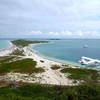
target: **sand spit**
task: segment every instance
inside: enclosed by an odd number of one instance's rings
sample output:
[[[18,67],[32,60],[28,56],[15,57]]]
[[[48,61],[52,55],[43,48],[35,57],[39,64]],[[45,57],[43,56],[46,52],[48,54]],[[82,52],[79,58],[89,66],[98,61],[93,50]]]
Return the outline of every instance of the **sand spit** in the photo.
[[[47,59],[43,57],[38,54],[33,49],[32,51],[31,46],[28,46],[23,48],[24,52],[24,55],[26,55],[22,57],[23,59],[26,58],[30,58],[36,61],[37,61],[37,66],[35,67],[41,67],[46,71],[42,73],[33,73],[29,75],[29,74],[16,73],[10,72],[12,73],[7,73],[6,75],[2,76],[0,76],[0,81],[10,81],[23,82],[36,83],[45,84],[49,84],[64,85],[76,85],[80,82],[74,83],[73,84],[74,80],[72,80],[66,77],[69,75],[66,74],[65,76],[64,74],[60,72],[61,71],[59,70],[63,68],[62,64],[64,64],[56,61],[55,61]],[[1,51],[0,52],[0,56],[6,56],[13,52],[15,50],[19,48],[13,45],[11,48]],[[54,64],[62,66],[61,67],[61,68],[57,70],[55,70],[51,69],[51,66],[54,65],[56,65]],[[70,66],[70,67],[75,68],[75,66],[71,65]],[[42,60],[43,62],[40,61]]]

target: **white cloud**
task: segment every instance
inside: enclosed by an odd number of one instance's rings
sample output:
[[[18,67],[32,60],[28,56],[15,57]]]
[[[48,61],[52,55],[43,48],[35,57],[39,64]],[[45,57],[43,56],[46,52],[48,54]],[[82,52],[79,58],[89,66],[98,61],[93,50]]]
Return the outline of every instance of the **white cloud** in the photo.
[[[44,33],[40,31],[33,31],[33,35],[38,35],[44,37],[50,37],[48,38],[53,37],[66,38],[100,38],[100,36],[99,32],[95,31],[80,31],[82,30],[76,31],[70,31],[66,30],[68,31],[54,32],[52,32]]]
[[[11,34],[15,35],[16,38],[21,32],[21,34],[32,35],[44,36],[67,37],[98,37],[96,38],[100,37],[99,33],[100,29],[100,0],[8,0],[0,0],[0,31],[1,33],[6,35],[8,32],[8,37],[10,33]],[[56,31],[56,32],[53,31],[57,30]],[[35,31],[38,30],[40,31]],[[67,31],[70,30],[72,31]]]
[[[73,34],[71,31],[63,31],[59,34],[62,35],[64,35],[67,36],[65,35],[70,36]]]
[[[33,35],[39,35],[43,33],[40,31],[31,31],[30,34]]]
[[[28,32],[31,34],[26,33],[26,35],[33,36],[41,37],[46,38],[44,37],[49,38],[57,38],[55,37],[60,38],[100,38],[100,33],[97,31],[84,31],[80,30],[76,31],[72,31],[66,30],[67,31],[53,32],[48,32],[36,31]]]
[[[56,36],[59,35],[59,32],[48,32],[49,36],[50,35]]]

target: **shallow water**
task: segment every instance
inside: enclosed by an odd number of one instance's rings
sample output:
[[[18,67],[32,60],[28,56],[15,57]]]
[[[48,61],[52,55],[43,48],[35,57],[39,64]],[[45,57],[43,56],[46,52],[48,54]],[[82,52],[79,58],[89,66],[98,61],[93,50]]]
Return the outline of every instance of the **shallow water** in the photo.
[[[58,61],[56,60],[60,61],[73,64],[79,65],[78,61],[81,59],[79,58],[83,56],[90,57],[96,59],[100,59],[100,40],[86,40],[88,39],[84,40],[86,39],[82,40],[75,40],[69,39],[71,40],[48,40],[51,42],[48,42],[50,43],[40,44],[33,46],[33,49],[37,50],[39,54],[43,55],[42,56]],[[0,40],[0,50],[2,50],[10,47],[11,45],[9,41],[10,40]],[[84,48],[85,45],[89,47]],[[33,39],[32,39],[30,40],[35,40]],[[39,39],[38,39],[36,40],[41,40]]]
[[[2,50],[10,47],[10,42],[7,40],[0,40],[0,50]]]
[[[32,47],[35,49],[40,53],[45,56],[48,57],[55,59],[61,60],[65,62],[70,61],[68,62],[73,62],[78,64],[78,61],[81,59],[79,58],[83,56],[90,57],[96,59],[100,59],[100,40],[89,40],[85,39],[87,40],[52,40],[48,43],[46,44],[42,44],[34,46]],[[84,47],[86,45],[89,47]]]

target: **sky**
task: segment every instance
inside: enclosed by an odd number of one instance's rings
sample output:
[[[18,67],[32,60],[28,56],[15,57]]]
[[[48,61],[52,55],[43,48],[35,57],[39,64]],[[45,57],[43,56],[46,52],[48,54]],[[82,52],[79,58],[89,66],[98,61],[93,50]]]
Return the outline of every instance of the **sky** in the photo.
[[[100,38],[100,0],[0,0],[0,38],[44,38]]]

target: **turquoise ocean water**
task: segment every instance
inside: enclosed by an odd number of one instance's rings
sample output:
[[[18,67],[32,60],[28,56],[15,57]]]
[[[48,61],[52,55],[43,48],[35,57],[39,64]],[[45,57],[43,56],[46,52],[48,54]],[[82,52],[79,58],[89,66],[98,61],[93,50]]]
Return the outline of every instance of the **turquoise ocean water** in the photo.
[[[10,44],[8,40],[0,40],[0,50],[2,50],[10,47]]]
[[[49,40],[49,43],[44,44],[40,44],[33,46],[33,50],[34,49],[41,55],[47,58],[56,60],[68,63],[68,62],[71,63],[79,65],[78,61],[81,59],[79,58],[83,56],[90,57],[96,59],[100,59],[100,40],[93,40],[95,39],[91,40],[93,39],[89,40],[86,39],[82,40],[75,40],[71,39],[69,40]],[[11,46],[8,40],[0,40],[0,50],[8,48]],[[84,48],[85,44],[88,47]],[[33,40],[35,39],[30,39]]]
[[[38,53],[39,53],[44,56],[52,59],[56,59],[57,61],[57,59],[64,62],[68,62],[76,64],[80,64],[77,62],[81,59],[79,58],[83,56],[90,57],[96,59],[100,59],[100,40],[89,40],[86,39],[82,40],[51,40],[49,43],[45,44],[41,44],[33,46],[34,49],[38,51]]]

